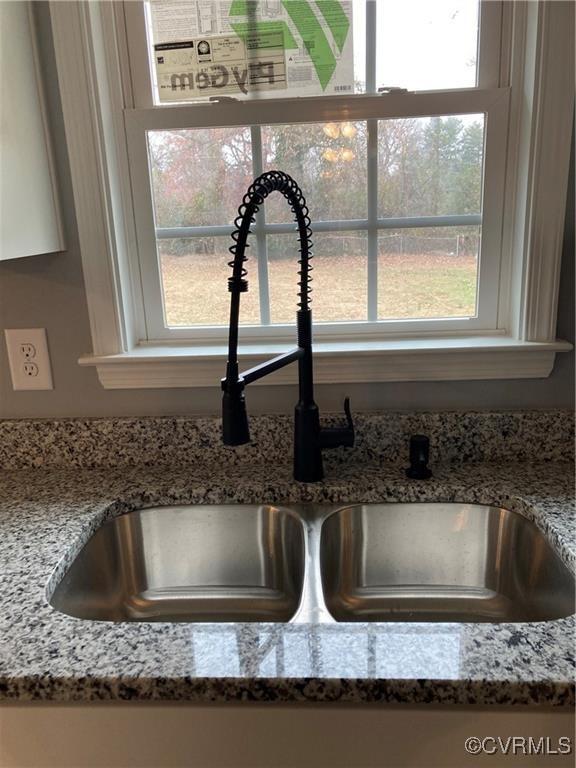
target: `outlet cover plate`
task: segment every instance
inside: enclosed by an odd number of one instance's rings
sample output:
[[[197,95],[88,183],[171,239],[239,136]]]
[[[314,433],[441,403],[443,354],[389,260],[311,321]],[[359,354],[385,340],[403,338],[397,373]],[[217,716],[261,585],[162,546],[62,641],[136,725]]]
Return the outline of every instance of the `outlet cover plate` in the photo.
[[[52,390],[53,386],[50,362],[47,343],[46,329],[5,329],[5,336],[12,382],[14,390]]]

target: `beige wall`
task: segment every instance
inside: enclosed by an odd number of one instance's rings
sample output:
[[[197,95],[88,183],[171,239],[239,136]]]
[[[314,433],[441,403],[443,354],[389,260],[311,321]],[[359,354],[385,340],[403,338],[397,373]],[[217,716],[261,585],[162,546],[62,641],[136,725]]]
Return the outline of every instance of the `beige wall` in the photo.
[[[67,252],[0,263],[0,328],[47,327],[55,389],[47,392],[14,392],[11,387],[4,341],[0,338],[0,418],[123,415],[152,415],[218,412],[220,393],[216,381],[214,388],[162,390],[106,391],[100,385],[94,370],[79,367],[76,361],[81,354],[90,351],[91,345],[72,195],[50,34],[49,17],[44,3],[37,3],[36,8],[41,35],[40,44],[49,92],[48,96],[65,217]],[[574,353],[558,354],[554,371],[548,379],[527,381],[401,383],[321,386],[316,390],[320,408],[337,411],[345,394],[351,395],[354,409],[483,409],[572,407],[574,392]],[[574,340],[574,222],[571,214],[567,219],[561,284],[558,335],[565,339]],[[288,412],[293,408],[296,394],[293,387],[264,386],[250,389],[248,396],[250,412]],[[572,176],[568,210],[572,214],[574,203]]]

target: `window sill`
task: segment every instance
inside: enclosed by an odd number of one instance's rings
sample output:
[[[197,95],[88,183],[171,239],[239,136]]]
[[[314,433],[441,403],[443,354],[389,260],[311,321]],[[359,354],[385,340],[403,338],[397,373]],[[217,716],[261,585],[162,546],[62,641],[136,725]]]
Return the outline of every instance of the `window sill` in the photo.
[[[552,371],[556,353],[572,349],[571,343],[559,340],[552,342],[527,342],[504,336],[479,336],[455,339],[408,339],[377,341],[315,343],[314,348],[314,377],[317,384],[417,381],[514,379],[546,378]],[[95,366],[101,383],[105,389],[201,387],[218,386],[225,371],[226,347],[202,345],[194,347],[142,346],[125,353],[101,356],[83,356],[78,362],[83,366]],[[289,344],[254,344],[240,346],[240,363],[242,371],[295,346]],[[297,379],[297,366],[289,366],[257,383],[261,385],[293,384]]]

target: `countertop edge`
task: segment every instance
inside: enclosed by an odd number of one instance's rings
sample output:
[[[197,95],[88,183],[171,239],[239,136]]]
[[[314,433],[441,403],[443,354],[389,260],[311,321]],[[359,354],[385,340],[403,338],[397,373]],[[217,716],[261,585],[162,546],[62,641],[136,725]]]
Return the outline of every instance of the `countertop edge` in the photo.
[[[549,681],[524,682],[480,679],[474,680],[351,678],[321,678],[313,677],[291,678],[260,677],[256,678],[135,678],[91,677],[63,678],[32,676],[19,678],[0,678],[0,703],[29,702],[89,703],[102,702],[157,702],[166,701],[210,704],[215,703],[233,704],[241,702],[281,704],[300,703],[323,704],[354,704],[369,703],[398,706],[423,704],[473,706],[529,706],[561,708],[575,707],[575,682]]]

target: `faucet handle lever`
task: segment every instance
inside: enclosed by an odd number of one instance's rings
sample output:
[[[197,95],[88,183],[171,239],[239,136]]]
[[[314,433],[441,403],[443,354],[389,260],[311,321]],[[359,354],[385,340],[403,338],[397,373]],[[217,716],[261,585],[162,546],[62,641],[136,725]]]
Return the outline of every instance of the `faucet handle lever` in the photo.
[[[350,404],[350,397],[346,396],[344,400],[344,410],[348,427],[352,432],[354,436],[354,427]]]
[[[344,403],[344,410],[347,422],[347,426],[331,427],[322,428],[320,431],[320,444],[322,448],[333,448],[341,446],[350,447],[354,446],[355,435],[353,422],[350,405],[350,398],[346,397]]]

